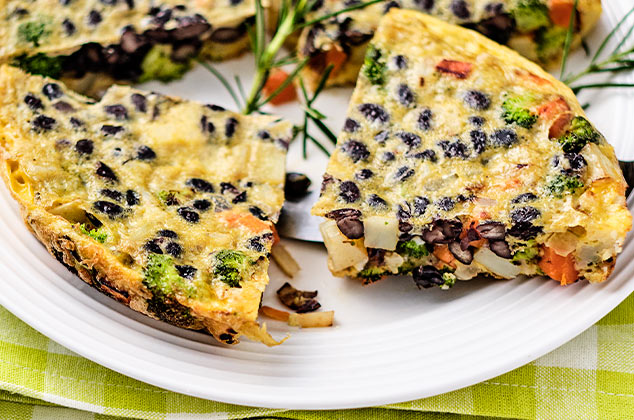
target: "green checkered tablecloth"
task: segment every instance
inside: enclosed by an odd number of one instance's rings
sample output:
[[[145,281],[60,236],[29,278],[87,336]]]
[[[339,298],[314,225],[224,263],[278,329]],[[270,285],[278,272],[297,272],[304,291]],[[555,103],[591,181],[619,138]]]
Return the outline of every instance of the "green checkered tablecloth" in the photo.
[[[116,373],[78,356],[30,328],[4,309],[0,310],[0,420],[68,420],[133,418],[146,419],[326,419],[478,419],[483,418],[560,419],[634,419],[634,294],[602,320],[569,343],[530,364],[503,375],[470,387],[431,398],[367,409],[320,412],[273,410],[238,406],[193,398],[151,386]]]

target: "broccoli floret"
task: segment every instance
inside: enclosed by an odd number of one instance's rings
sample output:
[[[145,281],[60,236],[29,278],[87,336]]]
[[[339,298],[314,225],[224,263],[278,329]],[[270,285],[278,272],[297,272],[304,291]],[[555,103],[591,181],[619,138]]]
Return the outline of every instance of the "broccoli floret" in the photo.
[[[32,43],[34,47],[39,47],[41,39],[48,37],[51,32],[46,23],[42,21],[29,21],[31,22],[26,22],[19,25],[17,30],[19,39],[24,42],[28,42]]]
[[[142,74],[137,81],[143,83],[152,80],[158,80],[165,83],[182,78],[185,73],[191,68],[191,60],[181,63],[173,61],[170,57],[170,47],[165,45],[155,45],[147,54],[144,58],[141,65]]]
[[[530,32],[543,27],[551,26],[551,21],[549,17],[549,11],[547,5],[539,0],[524,0],[519,2],[517,6],[512,10],[512,14],[515,19],[517,27],[520,32]]]
[[[384,60],[382,60],[382,54],[381,50],[370,44],[366,52],[364,63],[362,70],[363,73],[373,85],[382,85],[385,81],[386,64]]]
[[[378,281],[382,279],[385,275],[385,270],[381,268],[377,267],[370,267],[360,271],[357,275],[358,277],[364,280],[364,283],[370,283]]]
[[[81,224],[80,227],[80,231],[84,234],[94,239],[98,242],[103,244],[104,243],[105,243],[108,238],[108,236],[107,232],[105,232],[103,228],[95,229],[88,229],[85,224]]]
[[[231,287],[240,288],[240,281],[243,277],[243,273],[245,272],[250,261],[242,252],[230,250],[221,250],[215,254],[215,266],[212,274]]]
[[[567,34],[567,28],[556,26],[552,26],[548,28],[543,28],[537,32],[536,36],[537,50],[537,54],[541,61],[546,61],[558,55],[562,52]]]
[[[539,249],[535,240],[529,240],[520,248],[513,254],[512,260],[513,262],[530,261],[534,260],[538,255]]]
[[[154,293],[159,293],[162,295],[171,295],[178,291],[185,294],[190,297],[194,294],[194,289],[192,285],[186,282],[186,280],[180,276],[171,257],[163,254],[154,254],[152,253],[148,255],[148,262],[144,272],[144,284]]]
[[[516,97],[508,98],[503,102],[502,107],[503,110],[502,117],[507,124],[515,123],[522,127],[529,129],[532,127],[537,120],[537,115],[533,114],[528,108],[530,101],[530,97],[525,96],[523,97]]]
[[[454,286],[455,283],[457,278],[456,278],[455,274],[454,274],[450,272],[446,272],[442,273],[442,279],[444,283],[438,287],[443,290],[447,290]]]
[[[550,194],[557,198],[561,198],[567,193],[574,193],[578,189],[584,187],[584,183],[581,181],[579,177],[562,174],[557,174],[546,187]]]
[[[417,243],[414,239],[404,242],[399,242],[396,249],[399,254],[404,255],[410,256],[414,258],[421,258],[429,255],[429,252],[424,243]]]
[[[580,116],[578,116],[573,118],[570,127],[564,135],[557,140],[562,146],[563,150],[568,153],[578,153],[588,142],[595,143],[599,142],[600,135],[586,119]]]
[[[54,78],[60,78],[62,71],[63,56],[50,57],[43,53],[39,53],[32,56],[22,55],[13,59],[12,64],[31,74]]]

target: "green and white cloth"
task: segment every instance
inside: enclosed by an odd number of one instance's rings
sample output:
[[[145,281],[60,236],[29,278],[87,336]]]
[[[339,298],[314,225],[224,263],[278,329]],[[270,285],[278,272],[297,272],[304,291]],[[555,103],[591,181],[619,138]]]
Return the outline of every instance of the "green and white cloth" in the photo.
[[[426,419],[478,419],[482,418],[547,419],[634,419],[634,294],[594,326],[567,344],[530,364],[503,375],[470,387],[431,398],[367,409],[319,412],[276,410],[238,406],[193,398],[154,387],[113,372],[73,353],[35,331],[4,309],[0,310],[0,420],[113,420],[121,418],[158,419],[280,419]]]

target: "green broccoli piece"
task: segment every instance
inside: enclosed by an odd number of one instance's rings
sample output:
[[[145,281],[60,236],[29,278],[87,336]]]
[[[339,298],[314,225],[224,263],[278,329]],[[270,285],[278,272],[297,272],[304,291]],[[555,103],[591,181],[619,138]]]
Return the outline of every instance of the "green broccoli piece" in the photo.
[[[557,198],[561,198],[567,193],[574,193],[576,190],[584,187],[584,183],[580,179],[579,177],[562,174],[557,174],[551,181],[547,186],[547,190],[548,190],[550,194]]]
[[[84,234],[92,238],[98,242],[103,244],[104,243],[105,243],[108,238],[108,234],[102,229],[104,228],[94,229],[88,229],[85,224],[81,224],[80,227],[80,231]]]
[[[21,69],[31,74],[54,78],[59,78],[62,73],[62,65],[64,57],[62,56],[50,57],[43,53],[39,53],[28,57],[26,54],[13,58],[12,65]]]
[[[362,72],[373,85],[381,85],[385,82],[386,64],[384,60],[382,60],[382,54],[381,50],[370,44],[366,52]]]
[[[457,279],[457,278],[454,273],[449,272],[445,272],[443,273],[442,274],[442,278],[444,282],[443,284],[438,287],[443,290],[447,290],[453,287]]]
[[[144,284],[154,292],[163,295],[171,295],[178,290],[190,297],[194,294],[194,289],[192,285],[187,283],[185,279],[180,276],[171,257],[163,254],[154,254],[152,253],[148,255],[148,263],[144,271]]]
[[[404,242],[398,242],[396,250],[401,255],[405,255],[410,256],[414,258],[421,258],[429,255],[429,252],[424,243],[417,243],[414,239]]]
[[[532,113],[528,108],[531,98],[527,96],[522,97],[516,97],[508,98],[503,102],[502,107],[503,112],[502,117],[507,124],[515,123],[520,126],[529,129],[532,127],[537,120],[538,116]]]
[[[169,191],[165,190],[162,190],[157,193],[158,198],[163,205],[169,206],[178,205],[186,200],[184,194],[178,191],[170,190]]]
[[[571,153],[578,153],[588,142],[597,143],[600,137],[599,133],[594,128],[586,119],[580,116],[578,116],[573,118],[570,127],[564,135],[557,140],[562,146],[564,152]]]
[[[18,37],[21,41],[26,42],[32,43],[34,47],[39,47],[41,39],[48,37],[51,33],[51,32],[46,23],[42,21],[29,21],[31,22],[26,22],[19,25],[17,30],[18,32]]]
[[[212,274],[231,287],[239,288],[241,287],[240,282],[243,278],[243,274],[246,270],[250,261],[242,252],[230,250],[221,250],[215,254],[215,266]]]
[[[192,65],[191,60],[181,63],[173,61],[170,57],[170,47],[165,45],[155,45],[147,54],[144,58],[141,64],[142,75],[139,77],[138,82],[143,83],[152,80],[158,80],[165,83],[182,78],[185,73],[190,69]]]
[[[538,255],[539,249],[535,240],[530,240],[514,253],[512,259],[513,262],[530,261],[534,260]]]
[[[552,26],[548,28],[543,28],[538,31],[535,38],[537,45],[537,54],[540,60],[545,61],[557,56],[562,52],[567,34],[567,28],[556,26]]]
[[[370,267],[360,271],[356,276],[363,279],[365,284],[378,281],[382,279],[386,274],[385,270],[379,267]]]
[[[543,27],[551,26],[551,21],[549,17],[549,10],[546,4],[539,0],[522,0],[518,4],[511,12],[515,20],[517,28],[521,32],[530,32]]]

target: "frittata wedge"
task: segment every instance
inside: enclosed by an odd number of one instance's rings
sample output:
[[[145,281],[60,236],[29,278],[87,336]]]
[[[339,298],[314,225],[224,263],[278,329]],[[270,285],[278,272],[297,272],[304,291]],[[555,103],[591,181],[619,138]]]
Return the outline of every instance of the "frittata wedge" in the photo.
[[[114,82],[141,82],[155,79],[166,81],[178,78],[191,67],[192,61],[197,57],[219,59],[234,57],[248,48],[246,26],[255,13],[254,0],[199,0],[191,1],[163,0],[158,2],[149,0],[1,0],[0,13],[0,62],[10,62],[32,73],[63,79],[68,86],[82,93],[98,97]]]
[[[371,43],[348,110],[348,117],[324,176],[321,196],[312,212],[328,219],[320,226],[329,255],[329,267],[336,276],[348,275],[370,283],[392,274],[411,274],[420,287],[450,287],[456,279],[467,280],[484,273],[499,278],[546,274],[564,285],[583,279],[597,283],[608,279],[633,220],[625,204],[625,183],[612,148],[588,120],[571,90],[534,64],[513,51],[467,29],[455,27],[419,12],[393,9],[383,19]]]
[[[309,64],[303,69],[302,76],[307,85],[314,89],[326,67],[331,64],[335,66],[329,81],[331,85],[352,84],[356,79],[359,69],[363,63],[365,49],[383,15],[393,8],[401,8],[421,11],[444,21],[473,29],[502,44],[506,44],[530,59],[546,67],[559,63],[575,0],[394,0],[379,3],[343,14],[304,29],[300,37],[298,51],[301,57],[309,57]],[[601,15],[601,0],[579,0],[574,29],[573,47],[580,45],[582,39],[595,25]],[[324,0],[309,19],[336,11],[357,3],[349,0]],[[447,31],[454,30],[448,27]]]
[[[27,74],[7,65],[0,67],[0,143],[4,165],[3,178],[19,204],[27,226],[60,262],[93,287],[144,314],[184,328],[206,329],[223,343],[235,343],[240,334],[272,346],[277,343],[256,321],[262,292],[267,284],[268,255],[276,236],[274,227],[284,199],[285,157],[292,126],[269,116],[244,116],[219,108],[114,85],[99,102],[90,101],[53,80]]]

